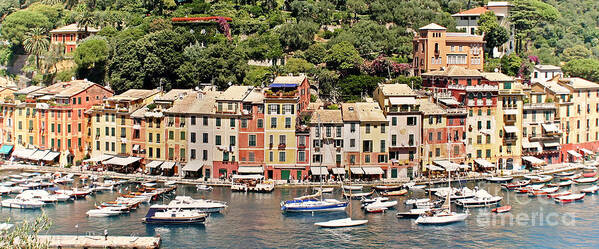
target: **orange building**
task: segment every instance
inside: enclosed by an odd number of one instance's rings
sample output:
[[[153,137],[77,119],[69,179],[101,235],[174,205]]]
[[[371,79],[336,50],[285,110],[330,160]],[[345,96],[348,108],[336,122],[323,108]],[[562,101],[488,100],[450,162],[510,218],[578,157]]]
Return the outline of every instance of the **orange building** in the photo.
[[[413,66],[416,75],[420,75],[425,72],[434,71],[438,71],[453,65],[460,66],[468,69],[472,69],[482,71],[484,63],[483,55],[484,53],[483,47],[484,45],[483,36],[473,35],[466,33],[458,33],[446,32],[446,28],[434,23],[432,23],[419,29],[419,34],[414,37],[413,42]]]
[[[90,27],[84,28],[86,27],[79,27],[76,23],[68,25],[50,31],[51,37],[51,44],[64,44],[66,53],[70,53],[75,50],[79,41],[91,35],[99,32],[99,30],[95,28]]]

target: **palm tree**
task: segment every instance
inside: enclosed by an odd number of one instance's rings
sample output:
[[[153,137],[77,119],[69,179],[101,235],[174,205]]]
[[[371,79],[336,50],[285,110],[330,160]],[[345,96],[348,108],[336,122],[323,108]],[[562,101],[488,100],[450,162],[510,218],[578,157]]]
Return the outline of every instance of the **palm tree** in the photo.
[[[88,29],[88,27],[95,24],[96,18],[93,12],[86,8],[82,11],[79,11],[79,12],[76,17],[78,28],[84,28],[85,33],[87,33]]]
[[[32,28],[26,35],[26,37],[23,43],[25,50],[30,54],[34,55],[36,59],[36,68],[40,69],[39,68],[39,58],[48,48],[50,43],[44,29],[40,28]]]

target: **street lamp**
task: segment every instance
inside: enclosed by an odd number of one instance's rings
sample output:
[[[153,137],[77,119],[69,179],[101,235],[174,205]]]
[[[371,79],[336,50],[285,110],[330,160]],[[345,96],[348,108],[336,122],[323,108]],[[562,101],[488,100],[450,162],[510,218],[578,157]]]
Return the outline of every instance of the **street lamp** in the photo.
[[[78,234],[79,236],[78,231],[79,225],[77,224],[75,225],[76,231],[76,240],[78,240]]]

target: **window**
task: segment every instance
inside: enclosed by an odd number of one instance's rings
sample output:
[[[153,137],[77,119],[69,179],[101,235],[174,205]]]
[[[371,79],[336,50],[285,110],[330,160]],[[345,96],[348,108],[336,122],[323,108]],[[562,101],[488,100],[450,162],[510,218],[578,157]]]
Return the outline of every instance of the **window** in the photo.
[[[203,120],[203,125],[206,126],[208,125],[208,117],[207,116],[203,116],[202,118]]]
[[[153,141],[153,137],[152,133],[149,133],[148,136],[148,140],[151,144]]]
[[[216,126],[219,127],[221,126],[221,118],[217,117],[216,120]]]
[[[428,137],[428,141],[431,142],[433,141],[433,133],[431,132],[429,132]]]
[[[352,147],[352,148],[356,147],[356,139],[350,139],[350,147]]]
[[[190,159],[192,160],[196,159],[196,151],[195,149],[191,149],[190,152]]]
[[[342,130],[341,126],[337,126],[336,129],[336,137],[341,137],[341,134]]]
[[[477,135],[477,144],[482,144],[482,135]]]
[[[235,122],[237,121],[233,118],[230,118],[230,127],[233,128],[235,127]]]
[[[249,135],[248,143],[248,147],[249,146],[251,147],[256,146],[256,135]]]
[[[202,136],[203,143],[208,143],[208,133],[203,133]]]
[[[482,129],[482,121],[477,121],[477,127],[479,130]]]
[[[316,154],[314,154],[312,160],[315,163],[320,163],[322,159],[322,155]]]
[[[191,125],[196,125],[196,116],[192,116],[191,115],[190,120]],[[195,153],[195,150],[194,151]]]
[[[396,146],[397,144],[397,135],[393,134],[391,137],[391,144],[392,146]]]
[[[148,155],[151,159],[153,156],[153,148],[149,148],[148,153]]]
[[[186,140],[186,136],[185,131],[181,131],[180,134],[180,140]]]
[[[168,148],[168,158],[172,160],[174,157],[174,148]]]
[[[115,127],[112,127],[111,130],[111,136],[114,137],[116,136],[115,131],[116,130]],[[58,126],[59,132],[60,130],[60,123]]]
[[[482,150],[477,150],[477,158],[482,158]]]
[[[216,135],[215,138],[215,145],[221,145],[221,137],[220,135]]]
[[[486,151],[486,158],[490,158],[491,156],[491,151],[492,150],[488,149]]]
[[[370,124],[366,124],[365,132],[366,134],[370,134]]]
[[[305,151],[299,151],[298,154],[298,161],[303,162],[305,161]]]
[[[271,126],[269,127],[273,128],[276,128],[277,126],[277,121],[276,117],[271,117],[271,121],[269,122],[271,122]]]
[[[174,132],[173,131],[169,131],[168,134],[168,139],[170,140],[174,140]]]
[[[409,140],[408,142],[409,146],[413,146],[415,142],[414,139],[414,134],[409,134]]]
[[[395,126],[397,125],[397,117],[392,117],[392,125]]]
[[[236,136],[232,136],[228,137],[230,138],[230,146],[235,146],[236,144]]]
[[[416,117],[408,117],[407,120],[407,125],[410,126],[415,126],[417,125],[417,121]]]
[[[454,147],[454,153],[452,154],[457,155],[459,154],[459,147],[460,146],[456,145]]]
[[[263,128],[263,119],[258,119],[257,122],[257,128]]]
[[[365,155],[365,163],[370,163],[371,159],[370,161],[370,155]]]
[[[373,148],[372,147],[372,141],[370,140],[364,140],[363,143],[363,152],[372,152]]]
[[[435,155],[436,157],[440,157],[440,148],[435,148]]]
[[[285,151],[280,151],[279,154],[279,162],[285,162],[286,160],[285,155],[286,157]]]
[[[284,145],[286,144],[286,135],[279,135],[279,144]]]
[[[202,153],[203,153],[202,158],[204,161],[208,160],[208,152],[207,150],[203,150]]]
[[[487,120],[486,124],[486,128],[489,129],[491,129],[491,121],[489,120]]]
[[[190,135],[190,139],[191,143],[196,143],[196,134],[195,132],[191,132]]]
[[[352,132],[352,133],[356,131],[356,124],[354,123],[352,123],[350,127],[350,132]]]
[[[241,128],[247,128],[247,120],[246,119],[242,119],[241,122]]]
[[[437,132],[437,140],[440,141],[442,140],[442,132]]]
[[[255,161],[255,153],[253,152],[249,152],[248,155],[248,161],[253,162]]]
[[[384,140],[380,140],[380,152],[382,153],[386,152],[386,141]]]
[[[122,143],[121,146],[121,152],[122,154],[126,153],[126,144]]]
[[[381,133],[386,133],[385,124],[381,124]]]
[[[486,143],[489,144],[491,143],[491,135],[488,135],[487,133],[486,138]]]
[[[121,128],[121,132],[120,136],[121,138],[125,138],[126,136],[126,128]]]
[[[290,117],[286,117],[285,120],[285,128],[291,128],[291,119]]]
[[[275,152],[271,151],[269,153],[269,161],[272,161],[270,162],[274,161],[274,153]]]
[[[331,137],[331,131],[332,127],[331,126],[327,126],[325,127],[326,137]]]

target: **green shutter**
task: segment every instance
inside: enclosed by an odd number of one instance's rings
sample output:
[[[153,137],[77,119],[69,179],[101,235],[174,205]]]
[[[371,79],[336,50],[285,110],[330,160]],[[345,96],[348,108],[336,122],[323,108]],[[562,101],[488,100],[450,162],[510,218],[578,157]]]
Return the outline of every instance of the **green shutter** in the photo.
[[[281,179],[284,180],[288,180],[290,176],[290,170],[281,170]]]

